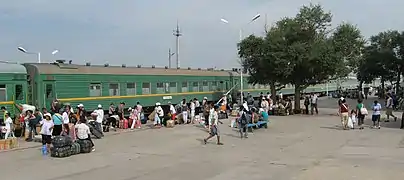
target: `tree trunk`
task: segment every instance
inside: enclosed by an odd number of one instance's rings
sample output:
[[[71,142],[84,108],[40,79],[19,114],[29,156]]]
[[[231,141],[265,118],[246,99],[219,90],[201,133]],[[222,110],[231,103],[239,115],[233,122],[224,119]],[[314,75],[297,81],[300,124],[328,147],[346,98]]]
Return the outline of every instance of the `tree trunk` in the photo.
[[[400,89],[401,74],[401,72],[397,73],[397,77],[396,81],[397,79],[396,83],[395,92],[398,93],[399,93]]]
[[[300,102],[301,92],[300,93],[301,86],[296,84],[295,87],[294,103],[294,110],[295,108],[294,112],[297,114],[300,114],[301,112],[300,106]]]
[[[271,82],[270,84],[271,94],[271,98],[275,103],[276,97],[276,87],[275,82]]]
[[[378,95],[382,98],[386,97],[385,96],[385,81],[383,77],[381,77],[381,89],[379,93],[381,95]]]

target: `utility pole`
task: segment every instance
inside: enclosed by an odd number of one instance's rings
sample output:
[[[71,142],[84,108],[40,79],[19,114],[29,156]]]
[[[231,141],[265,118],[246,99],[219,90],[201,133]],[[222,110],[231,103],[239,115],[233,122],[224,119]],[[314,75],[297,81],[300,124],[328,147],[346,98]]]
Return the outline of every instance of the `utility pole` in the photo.
[[[177,68],[180,68],[179,53],[179,46],[180,44],[179,37],[182,36],[179,26],[178,21],[177,19],[177,24],[176,31],[175,29],[173,35],[176,36],[176,54],[175,52],[176,58],[176,64]]]
[[[171,67],[171,60],[172,56],[176,53],[171,52],[171,48],[170,47],[168,51],[168,56],[169,64],[168,65],[170,69]]]

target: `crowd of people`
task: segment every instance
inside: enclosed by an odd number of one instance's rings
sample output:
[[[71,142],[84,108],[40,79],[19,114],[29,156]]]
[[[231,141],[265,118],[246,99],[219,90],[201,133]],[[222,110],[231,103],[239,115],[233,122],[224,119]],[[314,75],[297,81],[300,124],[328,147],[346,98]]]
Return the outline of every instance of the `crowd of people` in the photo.
[[[366,116],[370,116],[368,109],[372,109],[371,119],[373,123],[372,128],[381,129],[381,115],[382,107],[381,103],[376,99],[370,107],[366,107],[363,102],[363,98],[359,98],[356,105],[352,109],[348,104],[345,98],[341,97],[338,102],[339,107],[338,109],[338,113],[340,116],[343,129],[347,130],[350,129],[355,129],[356,125],[358,129],[363,130],[364,128],[364,121]],[[390,122],[391,118],[395,121],[397,121],[397,117],[394,113],[394,101],[392,93],[387,93],[386,98],[385,108],[386,112],[386,118],[383,122]],[[400,129],[404,129],[404,119],[402,118]]]
[[[71,136],[73,140],[77,139],[86,140],[90,140],[92,143],[90,129],[87,124],[87,119],[85,110],[82,104],[77,105],[76,114],[72,107],[67,103],[62,109],[57,101],[53,101],[51,110],[44,108],[40,109],[26,104],[21,105],[17,104],[16,105],[20,110],[21,112],[16,119],[14,123],[5,107],[1,107],[4,114],[7,130],[5,137],[7,139],[10,133],[14,136],[14,126],[19,126],[21,130],[21,136],[24,136],[26,141],[33,141],[36,135],[41,135],[42,144],[47,146],[49,152],[52,137],[62,135]],[[37,127],[41,127],[38,133],[37,131]],[[93,142],[93,150],[95,150]]]

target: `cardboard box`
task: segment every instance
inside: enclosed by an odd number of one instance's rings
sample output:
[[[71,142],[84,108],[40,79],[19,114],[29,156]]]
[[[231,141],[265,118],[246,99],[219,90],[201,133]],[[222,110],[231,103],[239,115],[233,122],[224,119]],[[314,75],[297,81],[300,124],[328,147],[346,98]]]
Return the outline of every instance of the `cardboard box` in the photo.
[[[10,149],[11,139],[6,139],[5,142],[4,146],[4,150],[9,150]]]
[[[175,121],[173,120],[167,120],[167,122],[165,123],[167,123],[166,127],[169,128],[173,128],[175,125]]]
[[[0,151],[3,150],[5,150],[5,140],[0,140]]]
[[[20,147],[19,146],[19,143],[17,138],[13,137],[14,138],[10,138],[10,147],[11,149],[16,148]]]

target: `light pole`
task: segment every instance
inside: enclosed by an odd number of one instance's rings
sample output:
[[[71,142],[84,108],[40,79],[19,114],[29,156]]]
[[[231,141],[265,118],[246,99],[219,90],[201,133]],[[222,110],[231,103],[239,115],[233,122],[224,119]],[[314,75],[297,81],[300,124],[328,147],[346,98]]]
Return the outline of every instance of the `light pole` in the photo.
[[[36,54],[37,55],[38,63],[41,63],[41,56],[40,52],[34,53],[36,52],[30,52],[26,50],[26,49],[22,47],[18,47],[17,49],[22,52],[26,54]]]
[[[176,53],[171,52],[171,48],[169,48],[168,55],[169,65],[168,63],[170,69],[171,67],[171,60],[172,56],[176,55],[174,54]]]
[[[240,58],[241,71],[240,72],[240,103],[242,104],[244,103],[243,94],[243,71],[244,69],[242,63],[242,59]],[[260,16],[262,15],[258,14],[251,18],[251,20],[246,24],[248,25],[260,18]],[[242,28],[243,28],[242,26],[239,30],[239,38],[240,42],[241,42],[243,38],[242,33]],[[229,24],[229,21],[223,18],[221,18],[220,21],[226,24]]]

